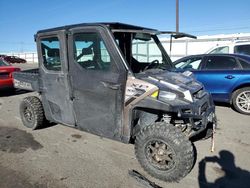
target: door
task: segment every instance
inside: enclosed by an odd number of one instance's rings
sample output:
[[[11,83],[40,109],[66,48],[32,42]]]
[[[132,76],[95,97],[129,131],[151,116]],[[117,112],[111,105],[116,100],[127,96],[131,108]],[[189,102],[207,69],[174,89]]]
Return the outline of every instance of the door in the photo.
[[[115,139],[121,139],[122,124],[124,103],[124,98],[127,74],[127,71],[123,63],[123,60],[117,49],[117,46],[108,30],[100,26],[91,27],[87,26],[80,29],[71,29],[68,41],[69,47],[69,72],[71,80],[71,86],[73,98],[73,106],[76,117],[76,123],[78,127],[84,130],[98,135]]]
[[[240,78],[238,74],[238,72],[240,68],[240,66],[237,60],[233,57],[216,55],[217,56],[209,56],[207,57],[205,62],[201,68],[201,70],[195,72],[196,77],[199,81],[203,83],[205,87],[212,95],[214,100],[217,101],[221,101],[228,102],[230,99],[231,95],[231,91],[233,87]]]
[[[65,40],[65,35],[63,31],[55,32],[48,33],[38,34],[36,39],[39,57],[40,69],[40,86],[42,97],[43,104],[45,111],[46,118],[51,121],[73,126],[75,125],[73,113],[73,106],[70,100],[69,85],[67,74],[67,59],[64,52],[66,51]]]

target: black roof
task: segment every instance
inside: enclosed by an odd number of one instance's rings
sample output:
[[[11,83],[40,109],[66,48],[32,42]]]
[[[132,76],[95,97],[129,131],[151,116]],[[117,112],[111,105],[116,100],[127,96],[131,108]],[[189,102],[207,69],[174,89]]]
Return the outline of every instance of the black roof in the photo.
[[[54,31],[63,30],[70,30],[68,29],[84,26],[98,26],[103,25],[111,29],[111,30],[114,29],[120,30],[118,29],[131,30],[148,30],[156,32],[157,30],[150,28],[149,28],[133,25],[123,23],[115,22],[101,22],[99,23],[85,23],[69,25],[58,27],[48,29],[40,30],[36,33],[41,33]]]

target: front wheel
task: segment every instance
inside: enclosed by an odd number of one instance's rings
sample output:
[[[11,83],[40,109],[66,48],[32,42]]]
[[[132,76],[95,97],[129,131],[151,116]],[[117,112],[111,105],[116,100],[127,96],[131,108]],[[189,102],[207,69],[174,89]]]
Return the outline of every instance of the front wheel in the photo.
[[[138,160],[142,167],[151,175],[156,178],[161,180],[170,182],[177,181],[181,179],[187,175],[193,167],[194,159],[194,152],[192,144],[184,134],[177,128],[172,125],[167,124],[163,122],[159,122],[152,125],[145,127],[137,134],[135,144],[135,153]]]
[[[241,113],[244,114],[250,115],[250,87],[244,87],[246,88],[242,88],[237,90],[233,93],[232,100],[233,107],[236,108],[234,109]]]

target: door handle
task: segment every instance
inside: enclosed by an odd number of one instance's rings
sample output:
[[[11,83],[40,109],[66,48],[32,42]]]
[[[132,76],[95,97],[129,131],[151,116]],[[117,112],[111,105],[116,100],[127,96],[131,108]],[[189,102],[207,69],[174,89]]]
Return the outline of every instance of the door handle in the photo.
[[[227,79],[232,79],[236,77],[232,75],[228,75],[224,77]]]
[[[118,90],[119,89],[121,85],[119,84],[117,84],[106,82],[101,81],[101,83],[102,83],[104,87],[109,88],[113,90]]]

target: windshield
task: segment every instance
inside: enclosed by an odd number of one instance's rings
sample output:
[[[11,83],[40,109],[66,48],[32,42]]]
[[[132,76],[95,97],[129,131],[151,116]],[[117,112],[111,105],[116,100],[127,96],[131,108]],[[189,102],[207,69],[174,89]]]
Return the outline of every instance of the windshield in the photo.
[[[173,68],[172,63],[164,48],[160,42],[157,36],[146,33],[124,33],[120,32],[122,33],[116,33],[114,34],[116,41],[117,42],[127,61],[133,73],[138,73],[143,72],[150,69],[158,69],[169,70]]]
[[[8,66],[10,65],[2,60],[0,60],[0,67],[3,66]]]
[[[247,45],[238,45],[234,47],[234,52],[239,54],[250,55],[250,45],[249,44]]]

